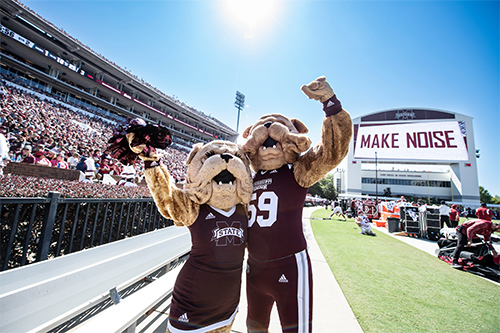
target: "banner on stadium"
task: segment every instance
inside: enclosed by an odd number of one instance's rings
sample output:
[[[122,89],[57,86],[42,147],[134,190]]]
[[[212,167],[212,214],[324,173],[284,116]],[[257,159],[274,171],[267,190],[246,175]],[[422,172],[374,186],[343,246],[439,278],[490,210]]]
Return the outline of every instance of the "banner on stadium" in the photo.
[[[365,159],[375,159],[375,151],[378,159],[397,160],[416,160],[439,161],[468,161],[465,130],[457,121],[444,121],[442,122],[430,122],[408,123],[373,125],[362,125],[358,128],[356,137],[354,139],[354,158]]]

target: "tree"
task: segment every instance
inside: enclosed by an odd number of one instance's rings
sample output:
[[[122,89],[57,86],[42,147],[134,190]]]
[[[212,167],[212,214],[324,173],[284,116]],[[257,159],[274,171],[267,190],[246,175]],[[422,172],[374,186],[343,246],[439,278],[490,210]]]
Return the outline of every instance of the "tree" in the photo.
[[[493,198],[492,195],[486,189],[481,186],[479,186],[480,202],[485,203],[494,203],[492,202]]]
[[[383,190],[384,192],[384,194],[382,194],[386,197],[390,197],[392,196],[391,189],[389,186],[388,188],[387,188]]]
[[[499,195],[495,195],[495,197],[493,198],[491,203],[494,204],[500,204],[500,197]]]
[[[319,182],[323,192],[323,198],[330,200],[337,200],[338,196],[338,194],[334,184],[334,178],[332,174],[328,174]]]
[[[313,185],[308,189],[308,193],[314,196],[318,196],[325,199],[332,200],[337,200],[338,196],[337,190],[334,185],[334,180],[333,175],[327,174],[325,177]]]
[[[320,184],[320,182],[318,182],[309,187],[308,192],[310,194],[313,196],[318,196],[323,198],[323,190]]]

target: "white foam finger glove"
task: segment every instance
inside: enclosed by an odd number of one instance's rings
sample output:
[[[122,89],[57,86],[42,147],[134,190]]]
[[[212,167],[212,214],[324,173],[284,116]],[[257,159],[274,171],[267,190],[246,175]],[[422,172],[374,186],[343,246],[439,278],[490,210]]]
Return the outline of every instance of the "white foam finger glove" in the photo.
[[[316,79],[308,84],[301,87],[301,90],[311,99],[317,100],[323,103],[329,99],[334,96],[333,90],[328,83],[325,76],[321,76]]]

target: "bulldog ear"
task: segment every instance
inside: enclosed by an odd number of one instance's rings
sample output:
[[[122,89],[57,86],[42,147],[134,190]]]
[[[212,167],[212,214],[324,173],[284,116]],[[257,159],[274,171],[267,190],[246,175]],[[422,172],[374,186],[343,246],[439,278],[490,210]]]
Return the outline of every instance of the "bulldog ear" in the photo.
[[[252,127],[252,125],[251,125],[247,127],[242,134],[243,139],[244,138],[247,138],[249,134]]]
[[[250,166],[251,162],[249,157],[248,156],[246,151],[244,150],[242,145],[238,145],[242,153],[242,157],[241,158],[243,162],[246,166]]]
[[[189,165],[193,159],[194,157],[202,147],[204,145],[201,143],[196,143],[193,147],[191,151],[188,156],[187,161],[184,163],[187,165]]]
[[[290,119],[290,120],[296,129],[297,129],[298,133],[303,134],[308,133],[308,128],[305,126],[306,125],[299,120],[297,119]]]

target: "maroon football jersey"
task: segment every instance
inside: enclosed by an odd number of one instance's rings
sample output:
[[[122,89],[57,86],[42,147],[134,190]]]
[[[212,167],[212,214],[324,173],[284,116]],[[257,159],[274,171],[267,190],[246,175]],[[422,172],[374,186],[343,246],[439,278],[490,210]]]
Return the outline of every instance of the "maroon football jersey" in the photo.
[[[199,263],[219,269],[233,269],[242,265],[245,247],[247,227],[246,226],[247,217],[243,206],[239,205],[235,206],[235,211],[227,213],[221,210],[217,210],[207,205],[201,205],[199,215],[196,221],[189,227],[192,241],[192,247],[190,255],[190,260],[194,260]]]
[[[239,303],[241,284],[241,274],[247,231],[247,216],[243,205],[238,205],[228,213],[213,208],[208,205],[201,205],[198,218],[189,228],[191,234],[192,244],[190,256],[180,272],[174,287],[169,318],[169,328],[173,333],[182,330],[191,330],[202,327],[221,327],[231,323]]]
[[[295,180],[293,173],[293,165],[287,164],[276,170],[260,171],[254,175],[254,191],[249,207],[248,251],[251,258],[258,260],[268,260],[282,258],[304,250],[307,246],[303,232],[302,219],[302,213],[307,189],[300,186]]]

